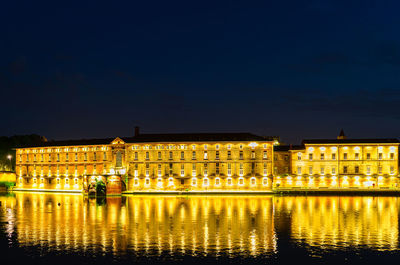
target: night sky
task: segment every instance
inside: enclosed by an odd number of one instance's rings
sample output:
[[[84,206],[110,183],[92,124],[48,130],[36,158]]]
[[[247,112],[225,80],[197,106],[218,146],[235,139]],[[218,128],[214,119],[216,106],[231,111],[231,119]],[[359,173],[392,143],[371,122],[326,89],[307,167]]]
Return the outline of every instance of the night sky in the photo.
[[[134,126],[140,126],[142,133],[221,132],[250,132],[262,135],[279,135],[283,141],[296,144],[303,139],[316,138],[335,138],[342,127],[349,138],[391,138],[400,136],[400,1],[338,1],[188,1],[15,1],[2,1],[0,9],[0,62],[1,116],[0,135],[28,134],[35,133],[51,139],[70,139],[130,136],[134,134]]]

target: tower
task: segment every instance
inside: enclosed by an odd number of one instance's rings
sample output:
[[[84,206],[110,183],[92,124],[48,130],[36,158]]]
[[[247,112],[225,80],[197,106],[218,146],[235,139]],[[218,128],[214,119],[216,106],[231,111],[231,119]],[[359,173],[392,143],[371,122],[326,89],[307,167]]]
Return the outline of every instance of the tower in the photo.
[[[336,138],[339,140],[343,140],[347,138],[345,134],[344,133],[343,129],[341,129],[339,136]]]

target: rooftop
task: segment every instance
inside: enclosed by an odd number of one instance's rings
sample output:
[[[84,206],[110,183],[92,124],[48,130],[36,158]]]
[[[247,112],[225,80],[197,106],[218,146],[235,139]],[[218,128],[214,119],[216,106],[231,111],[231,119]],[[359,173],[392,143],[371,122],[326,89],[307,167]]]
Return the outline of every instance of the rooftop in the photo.
[[[399,143],[398,139],[392,138],[394,139],[307,139],[302,141],[302,144],[350,144],[355,143],[353,144],[362,143],[369,143],[380,144],[395,143]]]
[[[178,134],[140,134],[136,136],[132,137],[119,137],[127,143],[136,143],[159,142],[209,142],[244,141],[242,142],[251,141],[274,141],[278,137],[268,136],[264,137],[249,133],[182,133]],[[48,141],[31,147],[65,146],[84,145],[106,145],[111,143],[116,137],[114,138],[92,139],[66,140],[56,141]]]
[[[131,143],[152,142],[196,142],[219,141],[272,141],[276,138],[270,136],[268,137],[259,136],[254,134],[248,133],[183,133],[179,134],[140,134],[134,137],[122,138],[125,142]]]

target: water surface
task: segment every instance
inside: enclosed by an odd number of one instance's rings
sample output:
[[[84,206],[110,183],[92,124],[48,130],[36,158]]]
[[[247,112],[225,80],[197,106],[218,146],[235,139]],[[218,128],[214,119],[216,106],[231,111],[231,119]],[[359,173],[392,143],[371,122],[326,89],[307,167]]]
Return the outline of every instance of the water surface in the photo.
[[[23,262],[32,260],[40,264],[67,261],[74,263],[84,263],[94,261],[99,264],[113,262],[140,262],[213,261],[241,262],[250,261],[262,263],[288,262],[295,257],[296,261],[362,263],[396,259],[399,257],[399,197],[343,196],[267,196],[263,195],[247,196],[238,195],[226,196],[165,196],[161,195],[114,197],[103,199],[88,199],[82,195],[39,193],[15,193],[0,195],[0,223],[1,249],[7,251],[6,258]]]

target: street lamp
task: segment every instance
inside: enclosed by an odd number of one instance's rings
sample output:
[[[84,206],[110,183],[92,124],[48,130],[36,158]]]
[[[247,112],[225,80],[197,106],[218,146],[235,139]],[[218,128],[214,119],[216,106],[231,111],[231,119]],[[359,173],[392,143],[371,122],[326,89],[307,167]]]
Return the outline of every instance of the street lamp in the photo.
[[[11,162],[12,158],[12,155],[9,154],[7,157],[9,159],[10,163],[10,171],[12,171],[12,160]]]

